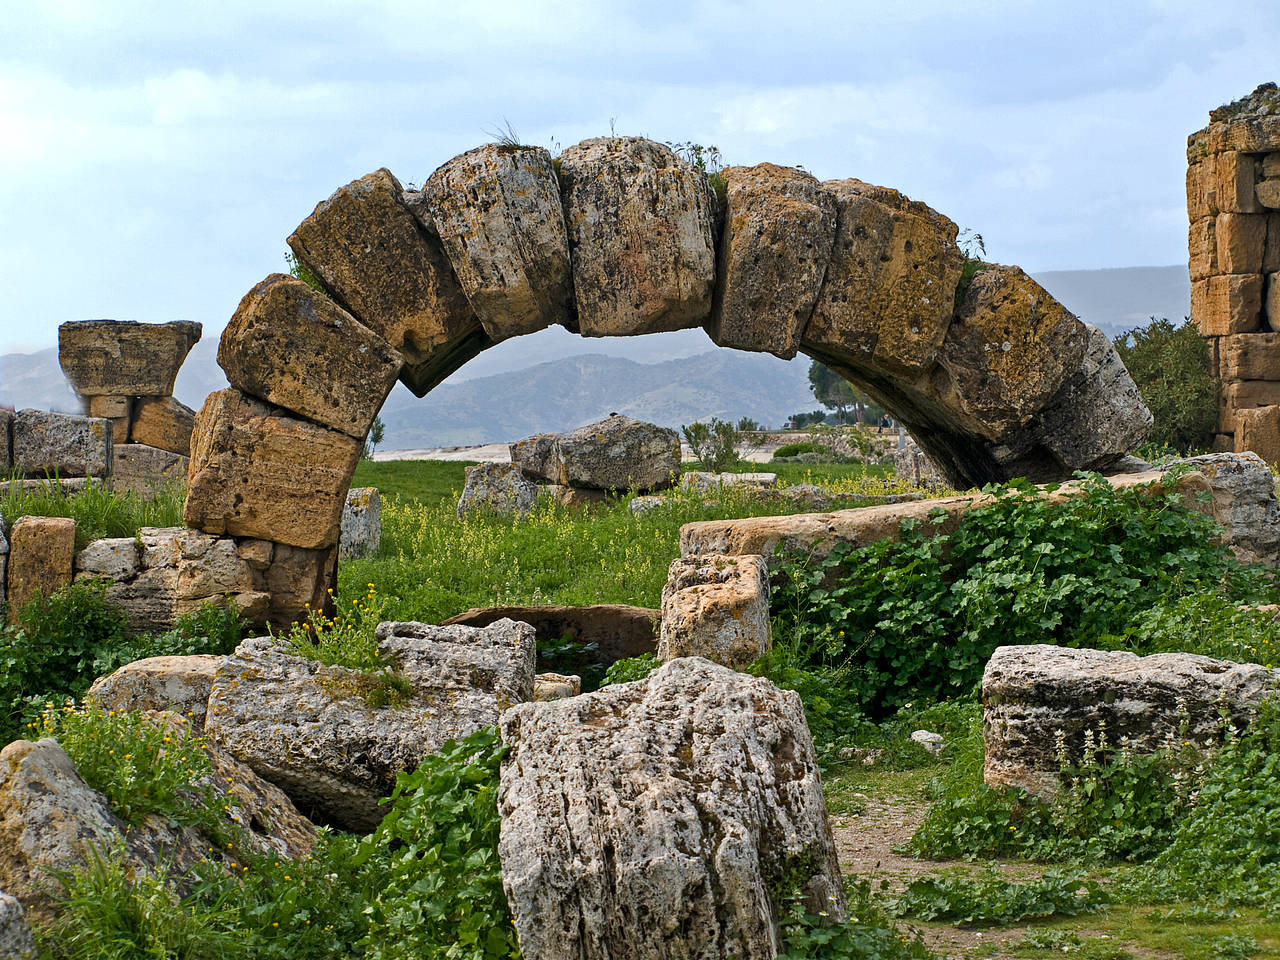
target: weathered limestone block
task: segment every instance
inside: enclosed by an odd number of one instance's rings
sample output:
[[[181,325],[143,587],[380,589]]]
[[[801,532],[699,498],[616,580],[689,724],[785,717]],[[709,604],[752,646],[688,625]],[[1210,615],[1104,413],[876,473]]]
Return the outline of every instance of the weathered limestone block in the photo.
[[[339,547],[339,559],[357,559],[377,554],[381,541],[381,498],[379,490],[373,486],[349,489],[343,511]]]
[[[184,517],[187,525],[210,533],[261,538],[309,549],[319,549],[337,544],[347,489],[364,444],[349,435],[293,418],[232,388],[210,394],[196,419]]]
[[[637,137],[591,138],[567,149],[559,156],[564,211],[571,253],[579,332],[584,336],[615,336],[661,332],[701,326],[710,314],[715,275],[712,223],[715,200],[705,175],[681,160],[667,146]]]
[[[481,728],[496,723],[502,710],[533,697],[535,661],[534,630],[526,624],[502,620],[486,628],[438,627],[412,623],[386,623],[378,626],[379,657],[411,685],[406,703],[374,707],[367,701],[379,684],[372,675],[302,659],[269,638],[247,639],[218,668],[209,702],[206,729],[215,742],[290,795],[296,803],[347,829],[363,832],[373,829],[386,812],[377,801],[391,792],[397,772],[408,771],[450,739],[460,739]]]
[[[1213,157],[1206,157],[1202,161],[1188,165],[1186,176],[1186,187],[1188,218],[1194,223],[1216,215],[1219,211],[1216,202],[1216,177],[1213,170]]]
[[[634,488],[641,492],[668,486],[680,472],[679,435],[674,430],[615,414],[601,421],[558,435],[556,441],[556,456],[561,470],[558,482],[575,487],[624,490]]]
[[[538,644],[549,644],[567,639],[583,649],[581,655],[585,662],[607,666],[620,659],[656,653],[658,625],[661,617],[660,610],[626,605],[602,604],[577,607],[556,605],[534,606],[511,606],[470,609],[445,621],[444,625],[486,626],[502,618],[527,623],[534,627]]]
[[[15,521],[9,536],[7,615],[11,623],[16,623],[23,607],[38,595],[48,595],[73,581],[76,522],[69,518],[24,516]]]
[[[133,578],[141,568],[141,546],[138,538],[134,537],[108,538],[92,541],[75,556],[74,568],[78,576],[102,577],[115,581]]]
[[[1280,406],[1272,405],[1236,411],[1234,442],[1236,452],[1252,451],[1269,464],[1280,463]]]
[[[556,435],[548,433],[531,436],[509,444],[509,451],[511,462],[533,480],[544,483],[556,483],[562,472],[555,446]]]
[[[86,398],[85,413],[90,417],[110,420],[113,443],[118,444],[128,442],[133,401],[132,397],[104,396],[92,396]]]
[[[1225,274],[1245,274],[1261,272],[1267,229],[1267,217],[1262,214],[1250,214],[1225,212],[1218,215],[1214,234],[1216,239],[1218,271]]]
[[[939,534],[952,534],[967,511],[991,501],[985,494],[976,494],[830,512],[687,523],[681,529],[681,552],[684,557],[721,554],[732,555],[754,554],[770,558],[777,553],[804,549],[821,558],[840,542],[858,546],[898,536],[903,521],[912,520],[922,529]],[[1193,469],[1176,481],[1173,491],[1183,494],[1186,507],[1209,513],[1224,530],[1222,539],[1243,560],[1280,565],[1280,508],[1274,496],[1274,479],[1263,460],[1252,454],[1221,453],[1189,458],[1183,462]],[[1107,481],[1117,488],[1149,486],[1153,493],[1164,491],[1162,470],[1109,476]],[[1076,496],[1080,487],[1074,480],[1043,496],[1052,501]],[[941,511],[940,523],[929,522],[934,511]],[[1198,495],[1208,493],[1208,503],[1200,503]]]
[[[142,396],[136,400],[129,437],[133,443],[146,445],[186,457],[190,455],[191,436],[194,426],[195,411],[171,397],[152,397]],[[332,362],[326,357],[325,364]]]
[[[1264,273],[1271,273],[1280,271],[1280,211],[1272,211],[1267,218],[1268,228],[1262,268]]]
[[[1127,652],[1066,648],[1048,645],[998,647],[987,664],[982,684],[986,757],[983,777],[990,786],[1019,786],[1035,794],[1052,795],[1057,788],[1060,765],[1054,753],[1061,741],[1071,762],[1078,762],[1088,730],[1096,737],[1105,729],[1106,742],[1114,749],[1126,743],[1137,752],[1147,753],[1191,739],[1197,746],[1217,744],[1221,735],[1221,709],[1239,726],[1246,725],[1262,700],[1275,696],[1280,672],[1255,664],[1238,664],[1185,653],[1161,654],[1143,657]]]
[[[1256,197],[1258,166],[1256,158],[1240,151],[1233,150],[1217,154],[1214,161],[1214,168],[1216,179],[1216,198],[1222,212],[1257,213],[1262,209]]]
[[[202,327],[198,322],[182,321],[160,324],[147,324],[130,321],[91,320],[62,323],[59,328],[59,362],[74,390],[81,397],[104,396],[171,396],[177,374],[190,350],[201,339]]]
[[[553,324],[571,325],[573,286],[567,234],[556,171],[549,153],[545,148],[487,144],[452,159],[432,174],[423,188],[433,223],[460,283],[488,335],[494,342],[542,329]]]
[[[1258,182],[1256,189],[1256,195],[1259,205],[1271,210],[1280,209],[1280,179],[1269,179]]]
[[[13,470],[12,427],[14,415],[11,411],[3,410],[0,414],[0,473],[7,475]]]
[[[1253,380],[1280,380],[1280,333],[1253,333],[1223,337],[1218,340],[1219,376],[1226,381]]]
[[[149,497],[164,489],[185,483],[190,460],[187,456],[141,443],[113,445],[110,485],[113,490],[124,492],[134,492],[141,496]]]
[[[681,489],[696,491],[702,493],[709,493],[724,487],[746,487],[761,490],[769,490],[777,486],[777,474],[766,472],[736,473],[695,471],[685,471],[680,476],[679,485]]]
[[[333,301],[300,280],[280,274],[270,275],[245,295],[223,333],[217,357],[231,385],[242,392],[363,441],[399,374],[404,361],[385,339],[355,319]]]
[[[337,586],[337,547],[314,550],[304,549],[277,542],[274,547],[270,564],[261,574],[261,584],[269,599],[267,620],[274,629],[281,630],[295,622],[305,620],[308,606],[313,610],[324,610],[329,602],[328,590]]]
[[[94,681],[86,696],[104,710],[129,711],[168,711],[188,719],[193,729],[200,732],[204,728],[208,701],[217,669],[224,657],[210,655],[152,657],[130,663]]]
[[[817,304],[801,338],[804,351],[820,359],[891,375],[918,375],[933,361],[950,324],[963,258],[956,244],[957,226],[924,204],[912,201],[897,191],[849,179],[822,184],[838,201],[838,223],[831,258]]]
[[[1259,331],[1261,324],[1263,278],[1261,274],[1232,274],[1214,276],[1192,284],[1192,319],[1204,336],[1223,336]]]
[[[735,669],[741,669],[761,658],[771,648],[768,569],[762,556],[701,555],[693,558],[678,558],[671,563],[668,580],[662,591],[662,622],[658,656],[665,661],[691,656],[702,657]]]
[[[3,517],[0,515],[0,602],[7,598],[7,577],[9,553],[8,529]]]
[[[430,236],[404,202],[402,186],[388,170],[380,169],[339,189],[300,224],[287,241],[296,256],[355,317],[389,343],[406,361],[400,378],[418,397],[423,395],[491,343],[474,314],[437,239]]]
[[[106,798],[87,786],[58,742],[48,738],[33,742],[19,739],[0,750],[0,888],[21,901],[36,917],[49,918],[60,887],[53,872],[69,870],[81,863],[90,846],[104,852],[122,837],[124,826],[107,804]]]
[[[1263,310],[1264,326],[1273,330],[1280,329],[1280,272],[1267,274],[1266,283],[1266,294]]]
[[[721,173],[727,184],[725,220],[718,255],[718,281],[708,333],[719,346],[769,352],[788,360],[796,356],[803,331],[814,309],[830,257],[836,230],[836,200],[813,176],[802,170],[765,163],[750,167],[729,167]]]
[[[508,463],[482,463],[466,468],[465,484],[457,506],[457,515],[461,517],[476,510],[489,510],[502,514],[524,515],[532,510],[543,488],[528,477],[515,465]]]
[[[941,473],[937,467],[913,439],[907,438],[905,446],[895,451],[894,458],[895,473],[899,478],[916,485],[921,485],[931,481],[940,482]]]
[[[1188,234],[1189,264],[1190,279],[1194,282],[1203,280],[1219,272],[1215,218],[1206,216],[1191,223]]]
[[[540,487],[544,495],[549,497],[562,506],[572,509],[579,509],[608,501],[610,497],[609,491],[587,488],[575,487],[559,484],[547,484]]]
[[[517,706],[502,715],[502,737],[510,751],[503,765],[499,798],[503,882],[524,957],[617,960],[678,956],[690,960],[765,960],[779,953],[777,926],[784,904],[772,902],[772,879],[795,873],[811,905],[841,919],[846,907],[812,744],[799,695],[697,657],[669,662],[646,679],[563,700]]]
[[[1249,408],[1272,405],[1280,405],[1280,381],[1270,380],[1245,380],[1247,381],[1224,382],[1219,395],[1219,429],[1224,429],[1228,432],[1234,430],[1234,418],[1237,411]]]
[[[1023,427],[1005,436],[994,452],[1011,476],[1025,476],[1037,482],[1061,477],[1075,469],[1108,470],[1146,437],[1154,419],[1108,336],[1093,325],[1083,324],[1088,339],[1081,363],[1045,407]]]
[[[6,893],[0,893],[0,956],[14,960],[30,960],[35,957],[35,945],[31,929],[27,919],[26,912],[20,901]]]
[[[15,415],[12,428],[12,452],[14,469],[20,474],[28,476],[43,476],[50,474],[72,477],[106,477],[112,462],[112,428],[109,420],[25,408]]]
[[[563,699],[581,695],[581,678],[576,675],[565,675],[554,673],[543,673],[535,675],[534,701],[541,702]]]
[[[993,265],[976,273],[938,351],[938,361],[947,374],[946,384],[937,388],[947,407],[966,417],[968,426],[995,441],[1039,412],[1082,363],[1089,335],[1084,325],[1019,268]]]
[[[1261,158],[1259,170],[1262,177],[1266,179],[1273,179],[1280,178],[1280,152],[1272,152]]]

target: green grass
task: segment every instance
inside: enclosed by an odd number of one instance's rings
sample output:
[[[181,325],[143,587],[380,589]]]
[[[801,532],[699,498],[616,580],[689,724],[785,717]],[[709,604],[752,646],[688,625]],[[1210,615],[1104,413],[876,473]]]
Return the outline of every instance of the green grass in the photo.
[[[351,487],[376,487],[384,498],[394,495],[406,500],[415,500],[427,505],[447,498],[455,501],[465,481],[465,468],[474,465],[474,461],[441,461],[419,460],[377,461],[363,459],[358,463]]]
[[[149,498],[130,492],[113,491],[104,484],[92,483],[75,493],[68,493],[51,480],[34,487],[11,484],[0,498],[0,513],[10,528],[17,519],[26,516],[49,517],[69,517],[77,522],[77,547],[82,547],[91,540],[105,538],[132,537],[143,527],[181,526],[186,485],[177,482]]]

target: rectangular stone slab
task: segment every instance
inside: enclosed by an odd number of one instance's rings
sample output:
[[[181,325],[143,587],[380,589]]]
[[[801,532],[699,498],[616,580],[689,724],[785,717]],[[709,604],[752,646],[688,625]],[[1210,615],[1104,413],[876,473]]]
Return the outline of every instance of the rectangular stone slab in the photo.
[[[363,446],[356,438],[295,418],[230,388],[210,395],[196,418],[184,516],[187,525],[210,533],[259,538],[309,549],[332,547],[338,542],[341,515],[349,483]]]
[[[188,321],[154,324],[109,320],[89,320],[63,323],[59,328],[59,362],[74,390],[82,397],[106,395],[123,396],[153,395],[171,396],[177,374],[191,348],[200,340],[202,324]]]
[[[101,418],[92,418],[32,409],[25,409],[18,412],[13,422],[13,465],[16,472],[27,477],[42,477],[53,474],[63,477],[105,477],[109,473],[112,461],[113,439],[111,421]]]
[[[71,518],[29,516],[18,519],[14,524],[9,537],[7,617],[10,623],[17,623],[23,607],[36,596],[49,594],[72,582],[75,554],[76,522]]]
[[[193,429],[195,412],[184,404],[172,397],[139,397],[135,403],[129,440],[133,443],[143,444],[183,456],[189,456],[191,434]]]
[[[1240,334],[1217,338],[1218,364],[1218,376],[1225,381],[1262,380],[1280,380],[1280,333],[1260,333]]]

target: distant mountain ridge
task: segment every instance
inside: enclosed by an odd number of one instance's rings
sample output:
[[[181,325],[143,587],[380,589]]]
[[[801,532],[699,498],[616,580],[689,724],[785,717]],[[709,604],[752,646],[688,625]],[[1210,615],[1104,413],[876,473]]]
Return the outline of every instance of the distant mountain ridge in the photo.
[[[387,450],[508,441],[538,432],[568,429],[614,412],[673,426],[715,416],[735,420],[746,415],[767,425],[781,424],[791,413],[818,408],[807,383],[808,360],[783,361],[771,356],[716,348],[701,329],[640,337],[587,340],[557,327],[528,336],[505,341],[482,354],[420,401],[398,384],[381,411],[387,432],[382,447]],[[1035,278],[1076,315],[1114,337],[1154,316],[1179,320],[1189,312],[1190,286],[1185,266],[1037,272]],[[79,412],[79,404],[62,375],[55,347],[34,353],[0,355],[0,405]],[[174,396],[197,409],[209,393],[227,386],[216,360],[218,336],[211,332],[192,351],[178,376]]]

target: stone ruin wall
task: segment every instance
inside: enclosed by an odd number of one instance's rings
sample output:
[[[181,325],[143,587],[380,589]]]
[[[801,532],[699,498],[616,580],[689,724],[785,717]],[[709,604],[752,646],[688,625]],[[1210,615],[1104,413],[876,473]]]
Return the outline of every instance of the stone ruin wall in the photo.
[[[1222,382],[1214,449],[1255,452],[1272,465],[1280,462],[1280,93],[1275,84],[1265,84],[1248,97],[1210,112],[1210,125],[1188,137],[1187,204],[1189,223],[1189,272],[1192,285],[1191,318],[1209,344],[1213,372]]]

